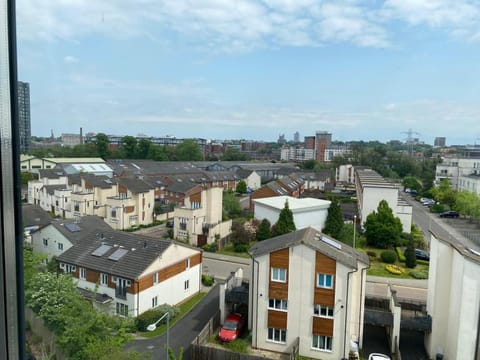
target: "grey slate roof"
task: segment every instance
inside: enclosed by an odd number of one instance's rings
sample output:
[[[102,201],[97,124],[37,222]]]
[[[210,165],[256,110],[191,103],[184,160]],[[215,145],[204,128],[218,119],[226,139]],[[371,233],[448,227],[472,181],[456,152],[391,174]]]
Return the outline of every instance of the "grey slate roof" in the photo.
[[[92,236],[93,235],[94,237],[96,233],[101,233],[112,229],[101,217],[95,216],[84,216],[77,219],[53,219],[51,223],[59,232],[73,244],[79,243]],[[77,231],[72,231],[67,228],[70,226],[70,224],[76,224],[76,227],[73,225]]]
[[[77,289],[81,294],[83,297],[90,300],[94,299],[97,303],[104,304],[113,301],[114,299],[108,295],[104,293],[97,293],[93,291],[90,290],[77,287]]]
[[[135,194],[147,192],[154,189],[156,187],[143,180],[134,178],[123,178],[123,177],[118,179],[119,184],[124,186],[133,193]]]
[[[55,168],[53,169],[40,169],[38,170],[40,179],[45,178],[54,179],[58,179],[62,176],[66,176],[66,173],[60,168]]]
[[[63,184],[58,184],[60,185],[45,185],[41,188],[47,189],[46,190],[49,195],[53,195],[55,190],[67,190],[67,185]]]
[[[138,278],[152,262],[162,254],[173,242],[168,240],[160,240],[145,236],[117,231],[112,230],[103,232],[103,239],[99,236],[92,236],[86,241],[76,244],[59,256],[58,261],[90,269],[133,280]],[[91,254],[102,245],[109,245],[112,247],[100,257]],[[125,249],[127,253],[116,261],[108,258],[119,249]]]
[[[23,228],[30,227],[35,227],[42,228],[50,224],[52,220],[46,211],[42,209],[39,205],[25,204],[22,207],[22,218]]]
[[[288,193],[286,189],[285,189],[281,186],[275,181],[274,181],[267,183],[265,186],[269,187],[272,190],[277,194],[280,195],[288,195]]]
[[[178,193],[182,193],[184,194],[198,185],[197,183],[194,183],[190,181],[185,181],[181,178],[173,177],[171,177],[175,182],[167,186],[165,190]]]
[[[369,260],[366,254],[356,251],[351,247],[336,240],[329,238],[340,245],[341,249],[331,245],[327,242],[320,239],[325,236],[320,230],[314,227],[308,227],[293,232],[258,242],[249,249],[249,254],[254,258],[260,256],[279,250],[302,244],[322,253],[327,256],[343,264],[352,268],[357,268],[357,260],[369,265]]]
[[[307,172],[296,172],[290,175],[293,175],[298,177],[304,180],[312,180],[325,181],[332,177],[332,175],[331,170],[327,169],[321,169],[321,170],[314,172],[313,171]]]
[[[249,169],[245,169],[241,168],[236,171],[236,173],[241,179],[245,179],[249,177],[253,172],[254,170]]]
[[[81,174],[80,177],[86,181],[86,182],[94,187],[105,189],[108,189],[112,187],[116,182],[116,180],[112,179],[107,176],[103,175],[85,174]]]

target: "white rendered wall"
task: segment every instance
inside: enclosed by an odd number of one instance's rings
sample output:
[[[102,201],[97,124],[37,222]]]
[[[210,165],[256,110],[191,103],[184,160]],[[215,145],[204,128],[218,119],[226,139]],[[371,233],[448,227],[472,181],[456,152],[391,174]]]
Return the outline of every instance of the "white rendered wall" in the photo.
[[[303,228],[310,226],[318,226],[322,229],[325,225],[326,220],[328,213],[328,206],[324,206],[326,207],[322,209],[312,209],[314,210],[307,209],[302,211],[296,209],[292,210],[295,225],[297,230]],[[278,220],[281,210],[282,209],[276,209],[269,206],[266,206],[256,201],[254,210],[255,214],[254,215],[255,219],[261,221],[266,218],[271,224],[273,226]]]
[[[71,242],[64,237],[53,225],[49,225],[31,234],[33,249],[35,251],[47,255],[49,260],[54,256],[58,256],[67,250],[72,246]],[[58,245],[59,243],[63,244],[63,250],[59,250]],[[46,247],[43,243],[43,239],[47,239],[48,244]]]

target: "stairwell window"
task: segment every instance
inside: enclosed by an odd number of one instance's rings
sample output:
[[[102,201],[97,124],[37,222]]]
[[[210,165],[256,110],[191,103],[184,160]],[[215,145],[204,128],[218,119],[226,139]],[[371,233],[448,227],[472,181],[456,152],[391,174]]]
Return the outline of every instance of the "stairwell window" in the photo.
[[[329,318],[333,318],[334,316],[334,307],[332,306],[328,306],[315,304],[314,307],[314,315],[316,316]]]
[[[332,289],[333,287],[333,275],[329,274],[325,274],[319,273],[317,275],[317,287],[323,288],[327,288]]]
[[[272,281],[281,282],[286,282],[286,277],[287,271],[286,269],[278,268],[272,268],[271,271],[271,279]]]
[[[279,299],[275,299],[271,298],[273,299],[269,299],[269,304],[268,308],[270,309],[287,311],[288,309],[288,300]]]
[[[267,340],[272,342],[281,343],[286,343],[286,330],[284,329],[268,328],[268,335]]]

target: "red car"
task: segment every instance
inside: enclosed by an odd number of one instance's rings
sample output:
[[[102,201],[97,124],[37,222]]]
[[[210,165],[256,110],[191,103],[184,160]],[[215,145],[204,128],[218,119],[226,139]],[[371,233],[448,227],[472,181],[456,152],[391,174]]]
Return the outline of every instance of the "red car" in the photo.
[[[242,333],[245,327],[245,320],[241,314],[236,313],[232,313],[227,316],[224,323],[219,332],[218,338],[222,342],[230,342],[238,338]]]

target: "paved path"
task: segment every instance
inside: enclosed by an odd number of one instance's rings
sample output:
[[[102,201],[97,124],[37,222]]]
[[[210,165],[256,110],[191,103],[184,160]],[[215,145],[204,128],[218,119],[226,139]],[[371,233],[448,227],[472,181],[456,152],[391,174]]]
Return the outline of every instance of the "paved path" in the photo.
[[[180,348],[184,347],[184,360],[190,360],[190,345],[198,334],[219,309],[219,292],[218,285],[213,287],[205,297],[187,314],[170,328],[169,337],[170,347],[178,354]],[[152,359],[156,360],[158,359],[167,360],[165,347],[166,341],[166,333],[161,336],[151,339],[138,339],[131,341],[126,345],[126,349],[134,349],[143,353],[147,352],[152,354]]]

